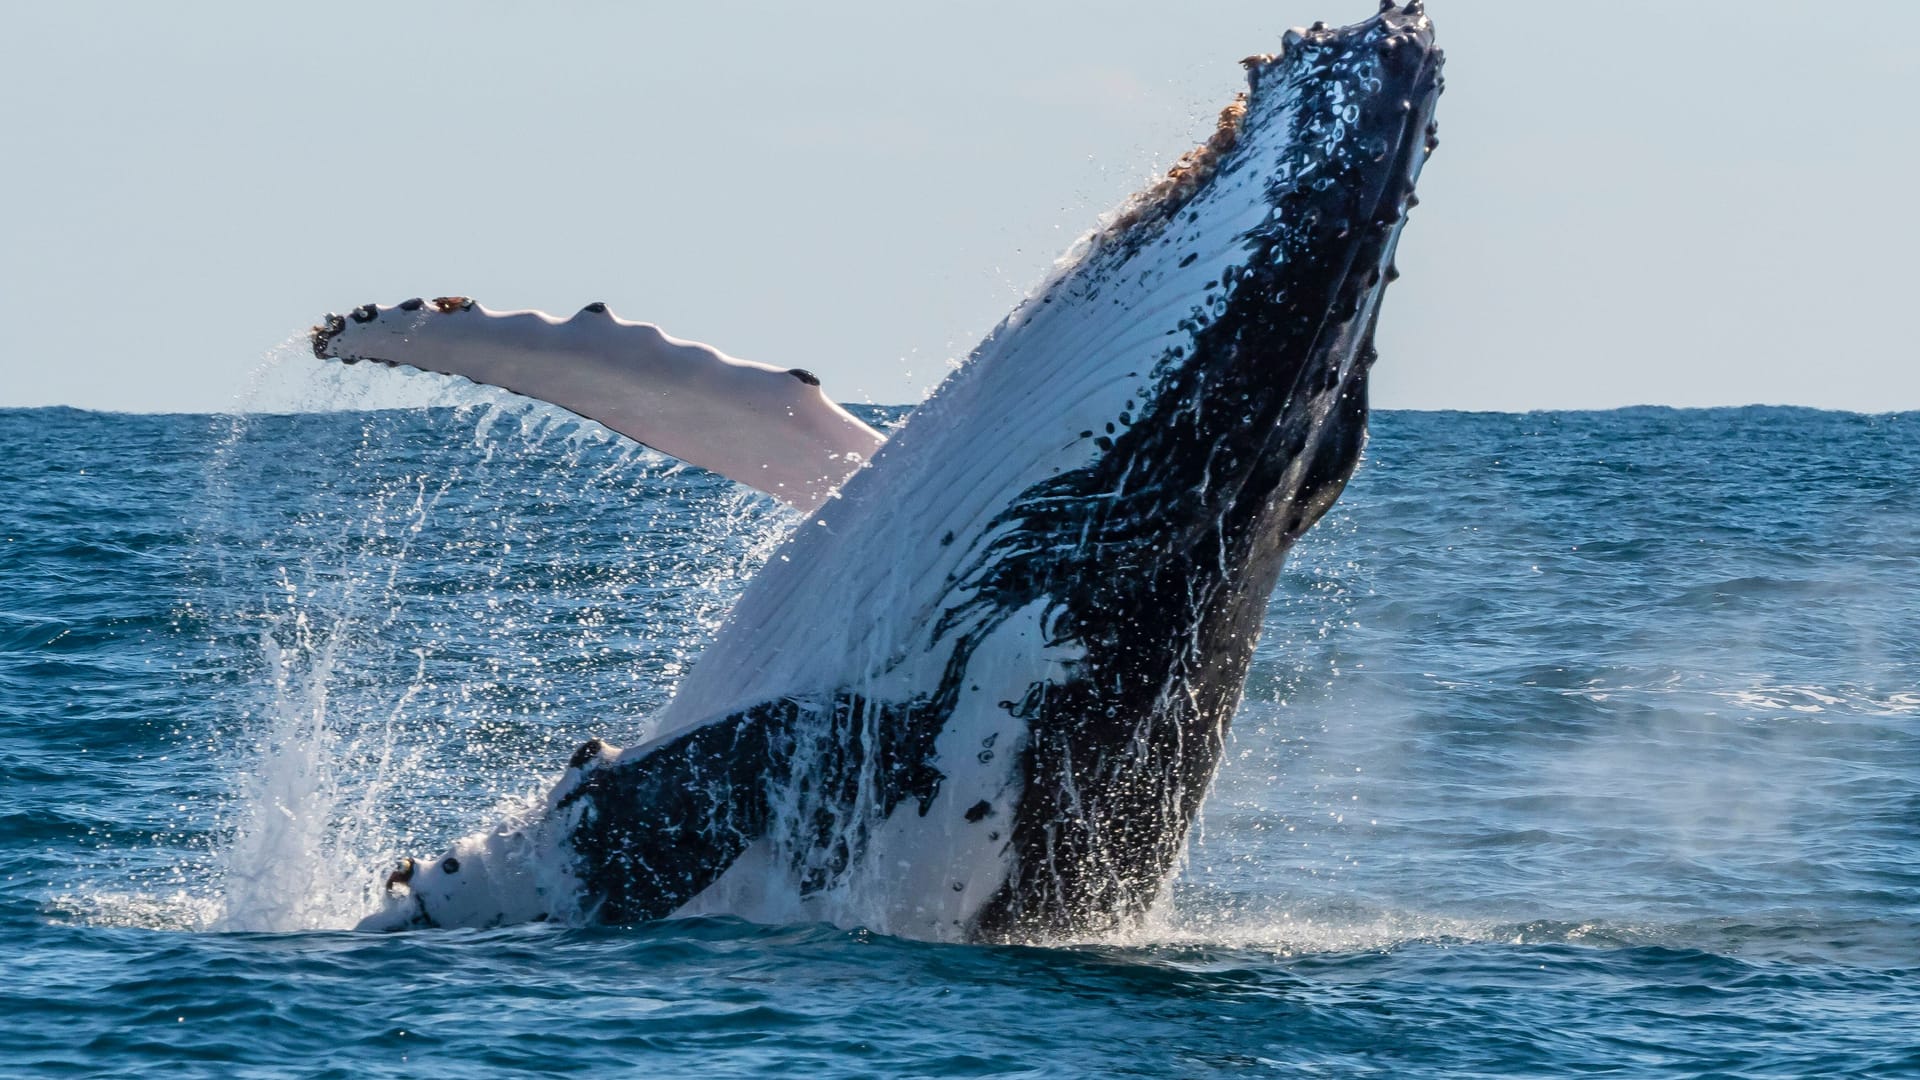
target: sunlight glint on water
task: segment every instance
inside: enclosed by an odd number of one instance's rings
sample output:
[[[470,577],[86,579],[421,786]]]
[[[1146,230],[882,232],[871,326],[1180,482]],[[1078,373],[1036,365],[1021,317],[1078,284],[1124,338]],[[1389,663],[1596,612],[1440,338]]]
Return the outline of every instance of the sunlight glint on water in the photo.
[[[698,919],[621,930],[543,926],[391,935],[255,931],[344,926],[364,910],[396,855],[426,853],[528,805],[583,739],[639,740],[786,519],[773,505],[549,414],[488,405],[417,412],[207,419],[0,410],[0,670],[0,971],[0,1073],[145,1074],[188,1060],[215,1074],[286,1072],[297,1061],[376,1077],[433,1067],[480,1074],[618,1069],[680,1075],[1248,1075],[1905,1075],[1920,1072],[1911,1019],[1920,1008],[1920,574],[1920,419],[1772,409],[1519,416],[1385,413],[1353,487],[1294,553],[1274,599],[1220,776],[1168,905],[1136,933],[1057,949],[950,948],[823,926]]]

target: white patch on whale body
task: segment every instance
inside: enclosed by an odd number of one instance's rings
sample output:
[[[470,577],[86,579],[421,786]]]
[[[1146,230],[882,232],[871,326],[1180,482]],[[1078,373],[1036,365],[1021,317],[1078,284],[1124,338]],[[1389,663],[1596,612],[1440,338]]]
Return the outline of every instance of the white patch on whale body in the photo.
[[[997,894],[1012,867],[1012,819],[1025,787],[1020,765],[1029,736],[1028,721],[1015,713],[1034,685],[1063,683],[1081,650],[1068,646],[1046,646],[1047,600],[1032,603],[999,625],[981,642],[970,659],[952,711],[935,742],[934,765],[943,776],[938,793],[924,815],[915,801],[905,801],[869,836],[864,868],[848,876],[842,908],[830,922],[867,922],[892,932],[930,940],[966,940],[977,912]],[[984,805],[987,810],[971,820],[969,811]]]
[[[1046,601],[1036,601],[997,626],[974,651],[952,712],[935,741],[934,765],[943,775],[938,792],[923,814],[918,800],[906,799],[870,828],[854,860],[828,888],[804,893],[793,866],[809,854],[779,840],[807,819],[813,807],[791,803],[777,808],[772,836],[753,845],[716,882],[673,913],[678,917],[720,913],[768,923],[817,922],[875,927],[925,940],[965,941],[977,913],[999,891],[1011,868],[1012,815],[1024,791],[1020,764],[1028,737],[1027,724],[1008,704],[1021,702],[1036,684],[1063,682],[1081,651],[1066,645],[1046,646]],[[873,694],[888,694],[887,681],[916,685],[937,677],[945,655],[930,651],[915,659],[929,670],[919,678],[903,678],[901,671],[866,688]]]

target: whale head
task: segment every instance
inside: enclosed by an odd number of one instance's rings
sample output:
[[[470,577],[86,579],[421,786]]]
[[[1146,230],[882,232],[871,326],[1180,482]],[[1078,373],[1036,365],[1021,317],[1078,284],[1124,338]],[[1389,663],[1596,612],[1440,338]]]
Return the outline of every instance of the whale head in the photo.
[[[1105,378],[1140,384],[1106,431],[1093,430],[1098,457],[1080,471],[1095,492],[1136,491],[1163,510],[1141,516],[1157,526],[1233,521],[1275,543],[1290,541],[1324,514],[1357,461],[1366,421],[1366,380],[1376,357],[1373,340],[1385,288],[1398,276],[1392,260],[1422,166],[1437,144],[1433,114],[1443,60],[1420,2],[1405,4],[1386,3],[1376,17],[1354,27],[1289,30],[1279,55],[1247,58],[1249,90],[1223,113],[1216,136],[1130,205],[1094,243],[1094,272],[1069,276],[1058,289],[1080,288],[1082,306],[1129,278],[1146,282],[1138,308],[1176,297],[1177,313],[1147,371],[1120,349],[1127,371],[1108,361]],[[1125,498],[1110,501],[1107,516],[1126,507]],[[1149,314],[1138,325],[1160,327]]]

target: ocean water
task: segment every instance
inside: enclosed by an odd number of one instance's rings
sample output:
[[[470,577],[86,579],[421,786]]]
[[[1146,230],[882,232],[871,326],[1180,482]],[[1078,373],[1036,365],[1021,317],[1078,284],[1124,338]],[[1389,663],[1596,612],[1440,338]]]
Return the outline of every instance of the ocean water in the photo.
[[[934,946],[849,928],[693,920],[630,928],[526,927],[366,936],[347,931],[398,854],[427,852],[541,791],[580,740],[640,734],[788,520],[772,503],[543,409],[464,408],[236,418],[0,410],[0,1075],[476,1076],[558,1072],[683,1076],[1920,1076],[1920,414],[1875,417],[1786,409],[1489,415],[1380,414],[1364,466],[1338,507],[1297,549],[1275,599],[1228,757],[1166,912],[1122,938],[1044,948]]]

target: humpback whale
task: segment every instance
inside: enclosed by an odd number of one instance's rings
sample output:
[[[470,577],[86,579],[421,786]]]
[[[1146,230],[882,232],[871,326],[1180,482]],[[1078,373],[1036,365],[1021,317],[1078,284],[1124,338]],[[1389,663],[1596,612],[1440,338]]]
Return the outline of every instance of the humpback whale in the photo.
[[[488,311],[457,296],[331,316],[312,334],[316,354],[441,370],[557,403],[667,452],[775,493],[807,513],[753,581],[643,741],[624,749],[594,739],[576,750],[540,808],[393,871],[387,904],[361,927],[486,926],[551,918],[619,923],[716,912],[762,921],[824,921],[937,940],[1034,941],[1097,936],[1136,921],[1163,895],[1214,775],[1285,553],[1337,498],[1363,451],[1375,326],[1418,174],[1433,148],[1442,59],[1421,2],[1387,2],[1362,24],[1288,31],[1280,53],[1247,58],[1248,89],[1223,112],[1214,136],[1108,218],[885,441],[831,404],[805,373],[737,361],[591,307],[570,319]]]

